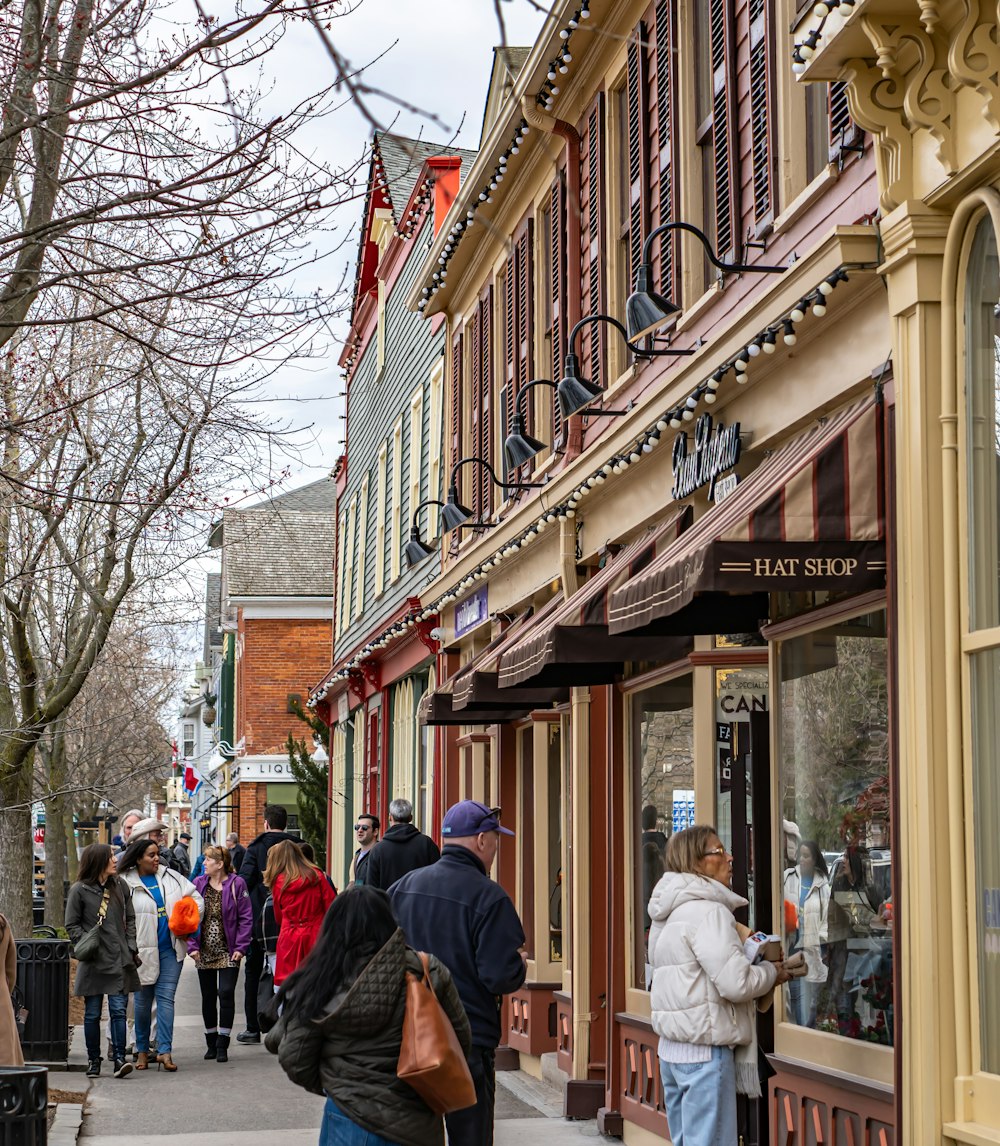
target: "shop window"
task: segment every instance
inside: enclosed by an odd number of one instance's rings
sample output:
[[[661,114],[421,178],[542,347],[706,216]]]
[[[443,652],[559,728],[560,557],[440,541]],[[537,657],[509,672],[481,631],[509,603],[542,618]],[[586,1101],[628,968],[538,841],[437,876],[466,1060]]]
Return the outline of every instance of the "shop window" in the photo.
[[[978,637],[979,648],[969,654],[973,804],[977,903],[976,936],[979,988],[981,1069],[1000,1074],[1000,895],[1000,841],[996,826],[1000,789],[996,760],[1000,721],[1000,583],[998,560],[1000,549],[1000,351],[997,314],[1000,297],[1000,262],[993,225],[988,217],[979,224],[973,240],[966,277],[965,320],[966,354],[966,468],[968,483],[968,630],[995,630]]]
[[[651,893],[664,871],[666,843],[670,833],[694,825],[694,752],[693,675],[687,675],[636,693],[632,700],[633,857],[635,908],[635,987],[648,990],[649,977],[646,950],[650,922],[647,907]]]
[[[780,643],[778,652],[780,688],[778,707],[782,833],[780,851],[785,952],[802,951],[809,969],[806,977],[785,988],[785,1018],[787,1022],[881,1045],[893,1045],[893,964],[894,960],[889,762],[888,664],[885,611],[861,615]]]

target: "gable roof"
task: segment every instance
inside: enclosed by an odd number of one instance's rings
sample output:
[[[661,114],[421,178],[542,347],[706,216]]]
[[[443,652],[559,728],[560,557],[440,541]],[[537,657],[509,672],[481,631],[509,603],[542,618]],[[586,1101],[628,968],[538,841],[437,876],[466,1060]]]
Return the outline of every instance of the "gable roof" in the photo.
[[[210,667],[212,659],[211,654],[213,649],[221,649],[223,644],[223,635],[221,629],[221,586],[222,578],[220,573],[209,573],[206,578],[205,619],[203,663]]]
[[[480,142],[480,147],[484,143],[507,97],[513,89],[515,82],[531,51],[530,47],[499,46],[494,48],[494,58],[484,111]]]

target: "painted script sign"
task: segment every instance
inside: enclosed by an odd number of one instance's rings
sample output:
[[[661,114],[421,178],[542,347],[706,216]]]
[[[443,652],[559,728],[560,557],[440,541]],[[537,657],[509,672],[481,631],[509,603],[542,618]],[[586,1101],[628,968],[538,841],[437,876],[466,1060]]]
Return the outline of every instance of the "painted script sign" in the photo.
[[[712,416],[706,413],[700,416],[695,424],[694,451],[689,453],[689,439],[685,433],[678,434],[673,447],[673,481],[672,496],[674,500],[683,500],[705,485],[709,486],[709,498],[714,500],[716,479],[738,463],[740,452],[740,422],[727,427],[720,423],[714,427]]]

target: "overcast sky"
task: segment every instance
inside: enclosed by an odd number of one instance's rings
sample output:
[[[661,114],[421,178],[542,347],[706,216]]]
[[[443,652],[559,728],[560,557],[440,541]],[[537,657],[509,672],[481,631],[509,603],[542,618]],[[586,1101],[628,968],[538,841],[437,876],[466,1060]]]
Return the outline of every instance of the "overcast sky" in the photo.
[[[495,44],[501,43],[494,0],[363,0],[332,24],[331,34],[339,51],[355,66],[380,57],[365,73],[366,82],[440,118],[444,126],[403,109],[388,100],[373,100],[371,109],[384,125],[401,134],[477,148]],[[319,477],[333,465],[342,448],[342,407],[334,395],[343,388],[337,361],[342,346],[337,342],[318,360],[303,368],[285,370],[271,385],[275,397],[268,412],[305,428],[298,438],[305,452],[288,487],[293,488]],[[295,25],[271,60],[279,62],[272,99],[277,108],[320,87],[333,72],[318,38],[307,25]],[[350,105],[329,116],[307,142],[318,158],[340,165],[355,159],[364,148],[372,129],[360,111]],[[508,45],[532,44],[547,14],[535,0],[500,0]],[[351,230],[347,245],[323,267],[326,284],[338,281],[346,261],[351,263],[349,277],[353,280],[362,199],[342,210],[338,228]]]

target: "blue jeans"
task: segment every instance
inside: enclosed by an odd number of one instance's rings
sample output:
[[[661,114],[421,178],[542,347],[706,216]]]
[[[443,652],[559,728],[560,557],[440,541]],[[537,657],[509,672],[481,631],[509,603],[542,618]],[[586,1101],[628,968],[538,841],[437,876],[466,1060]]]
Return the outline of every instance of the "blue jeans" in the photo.
[[[327,1098],[318,1146],[394,1146],[389,1141],[362,1127],[349,1118],[328,1096]]]
[[[88,1060],[101,1060],[101,1018],[104,995],[87,995],[85,1000],[84,1033]],[[114,1059],[124,1059],[126,1038],[126,1017],[128,994],[113,994],[107,996],[110,1021],[111,1041]]]
[[[172,947],[159,953],[160,967],[156,982],[142,988],[135,996],[135,1007],[136,1051],[149,1054],[152,1003],[155,997],[157,1011],[156,1016],[156,1049],[158,1054],[171,1054],[175,1006],[174,999],[183,963],[177,960]]]
[[[669,1135],[673,1146],[735,1146],[738,1140],[735,1067],[733,1049],[725,1047],[713,1047],[711,1061],[698,1063],[674,1063],[660,1062]]]

